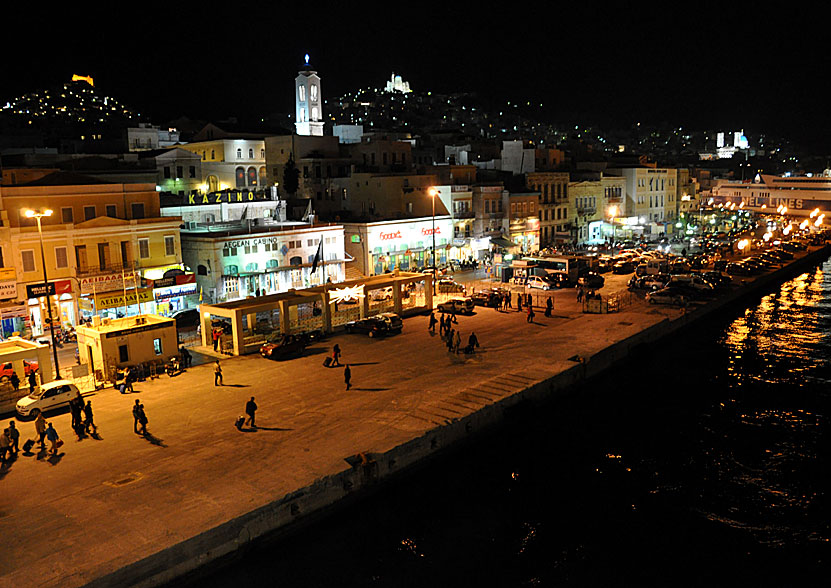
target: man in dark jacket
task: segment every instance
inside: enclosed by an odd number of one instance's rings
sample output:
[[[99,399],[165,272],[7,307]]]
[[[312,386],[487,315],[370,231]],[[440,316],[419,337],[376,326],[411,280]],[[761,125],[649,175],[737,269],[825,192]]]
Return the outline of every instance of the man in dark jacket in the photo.
[[[248,418],[245,423],[249,425],[253,428],[256,428],[255,421],[255,414],[258,407],[253,396],[252,396],[245,406],[245,412],[248,416]]]

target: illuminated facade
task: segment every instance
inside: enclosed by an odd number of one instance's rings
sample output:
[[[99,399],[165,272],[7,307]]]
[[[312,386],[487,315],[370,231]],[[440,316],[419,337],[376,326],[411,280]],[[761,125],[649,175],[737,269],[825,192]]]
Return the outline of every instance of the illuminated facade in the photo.
[[[812,176],[786,177],[761,174],[749,182],[721,180],[711,189],[715,204],[726,203],[733,203],[737,206],[741,205],[746,210],[775,214],[780,207],[786,207],[788,215],[808,218],[816,208],[823,214],[828,214],[831,209],[831,176]]]
[[[218,139],[190,143],[178,146],[177,150],[189,151],[198,155],[201,160],[201,177],[198,185],[200,191],[210,193],[227,190],[253,191],[261,189],[267,184],[266,167],[265,141],[261,139]],[[191,180],[196,179],[188,177],[182,179]]]
[[[296,105],[295,118],[296,134],[301,135],[323,136],[323,101],[321,91],[320,77],[311,68],[309,61],[309,55],[305,55],[305,67],[298,74],[295,80],[295,99]]]
[[[344,281],[345,265],[343,227],[334,225],[316,226],[294,223],[284,223],[280,225],[250,227],[242,222],[232,226],[226,226],[221,230],[196,227],[182,231],[183,262],[195,270],[197,285],[205,303],[218,303],[253,296],[283,292],[323,284],[325,276],[333,282]],[[313,272],[314,259],[320,245],[323,257]]]
[[[181,218],[160,218],[159,198],[153,184],[93,184],[52,185],[47,181],[37,185],[3,187],[0,194],[3,225],[0,229],[0,291],[4,300],[0,302],[4,331],[17,331],[37,336],[43,332],[46,313],[45,298],[30,298],[31,287],[43,283],[40,240],[35,220],[24,216],[23,210],[53,210],[52,216],[42,218],[44,255],[48,279],[56,291],[50,298],[53,305],[53,316],[64,325],[76,325],[80,319],[94,315],[111,316],[140,313],[167,314],[186,306],[188,294],[196,293],[194,287],[184,284],[190,279],[182,269],[179,230]]]

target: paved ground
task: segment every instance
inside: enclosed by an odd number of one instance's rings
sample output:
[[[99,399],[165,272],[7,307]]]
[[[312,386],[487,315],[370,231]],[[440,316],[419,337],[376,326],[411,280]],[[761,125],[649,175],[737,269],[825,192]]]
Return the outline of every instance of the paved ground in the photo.
[[[137,383],[134,394],[121,395],[111,388],[91,395],[100,437],[77,440],[70,429],[68,413],[50,416],[65,444],[58,456],[51,458],[42,453],[21,456],[0,470],[0,586],[76,586],[112,571],[347,467],[344,458],[360,451],[383,452],[427,431],[462,411],[480,408],[444,403],[448,393],[509,375],[537,381],[574,365],[567,359],[577,354],[588,356],[668,316],[678,316],[677,309],[648,307],[638,299],[621,314],[587,315],[579,310],[573,290],[557,290],[553,318],[545,318],[539,307],[534,324],[527,324],[525,314],[478,308],[475,316],[458,318],[463,341],[475,330],[482,347],[474,356],[450,355],[438,336],[427,332],[427,316],[406,319],[403,333],[383,340],[357,335],[339,335],[308,349],[303,357],[283,362],[268,361],[256,355],[222,360],[225,386],[214,386],[211,364],[199,365],[178,376]],[[321,364],[335,342],[341,344],[344,362],[351,364],[353,389],[345,391],[342,369],[326,369]],[[251,395],[259,405],[256,431],[239,432],[231,425]],[[146,405],[150,434],[146,439],[134,433],[130,408],[137,397]],[[629,276],[608,276],[611,289],[623,289]],[[482,405],[512,392],[497,385]],[[32,422],[20,423],[23,439],[35,436]]]

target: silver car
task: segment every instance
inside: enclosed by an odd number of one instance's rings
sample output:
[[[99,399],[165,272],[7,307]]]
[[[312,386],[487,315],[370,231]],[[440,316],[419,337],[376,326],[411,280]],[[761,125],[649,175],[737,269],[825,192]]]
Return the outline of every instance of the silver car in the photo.
[[[437,311],[453,314],[473,314],[474,310],[474,304],[472,298],[454,298],[437,305]]]

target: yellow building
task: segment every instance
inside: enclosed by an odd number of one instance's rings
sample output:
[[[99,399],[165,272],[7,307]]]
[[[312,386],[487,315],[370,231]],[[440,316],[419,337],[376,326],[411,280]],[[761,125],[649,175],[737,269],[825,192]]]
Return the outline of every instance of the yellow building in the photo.
[[[183,272],[179,231],[181,217],[160,217],[158,194],[153,184],[103,184],[89,178],[59,172],[27,185],[0,186],[0,212],[2,219],[0,230],[0,314],[5,335],[17,331],[37,336],[44,332],[48,310],[43,296],[44,259],[54,320],[64,326],[77,324],[81,320],[96,315],[110,317],[141,312],[167,314],[185,306],[188,295],[196,297],[195,280]],[[41,217],[42,239],[36,218],[26,216],[26,210],[52,214]]]

